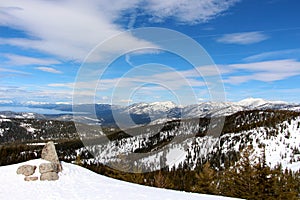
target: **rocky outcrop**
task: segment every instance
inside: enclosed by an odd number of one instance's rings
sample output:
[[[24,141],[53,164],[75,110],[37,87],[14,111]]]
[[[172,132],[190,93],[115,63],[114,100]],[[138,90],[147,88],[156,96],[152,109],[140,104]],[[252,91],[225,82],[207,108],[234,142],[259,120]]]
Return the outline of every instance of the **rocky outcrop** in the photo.
[[[41,158],[50,162],[46,163],[42,163],[39,165],[40,179],[42,181],[46,180],[51,181],[57,180],[59,179],[58,172],[62,172],[62,167],[60,163],[56,152],[54,143],[52,142],[48,142],[44,147],[42,150]],[[28,165],[23,165],[17,168],[17,174],[21,174],[25,176],[24,179],[26,181],[34,181],[38,180],[38,176],[30,176],[34,174],[37,167],[36,166]]]
[[[21,174],[26,176],[30,176],[30,175],[34,174],[36,167],[37,166],[27,165],[23,165],[19,167],[18,166],[17,173],[17,174]]]
[[[51,141],[47,143],[42,150],[41,157],[41,158],[57,165],[58,171],[58,172],[62,171],[62,167],[59,161],[55,147],[54,143]]]

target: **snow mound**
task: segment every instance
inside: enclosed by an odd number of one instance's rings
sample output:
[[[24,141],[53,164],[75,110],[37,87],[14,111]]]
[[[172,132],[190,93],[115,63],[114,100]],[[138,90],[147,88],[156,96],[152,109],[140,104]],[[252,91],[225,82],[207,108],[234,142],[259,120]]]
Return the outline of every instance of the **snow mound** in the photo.
[[[106,177],[95,173],[89,170],[73,164],[62,162],[63,171],[59,175],[59,181],[39,181],[27,182],[23,180],[24,176],[16,174],[16,171],[19,166],[24,164],[37,165],[46,161],[41,159],[37,159],[18,164],[0,167],[0,199],[79,199],[90,199],[113,200],[137,199],[150,200],[163,200],[168,199],[177,200],[182,200],[189,199],[187,200],[200,199],[204,200],[225,199],[235,199],[226,197],[189,193],[149,187],[125,182]]]

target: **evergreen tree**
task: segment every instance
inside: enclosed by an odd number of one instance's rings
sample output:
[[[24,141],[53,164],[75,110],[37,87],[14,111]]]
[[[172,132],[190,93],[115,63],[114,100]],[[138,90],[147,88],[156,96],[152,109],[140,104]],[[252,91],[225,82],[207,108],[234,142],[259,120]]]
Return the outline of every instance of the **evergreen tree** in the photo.
[[[249,157],[253,154],[253,149],[251,147],[247,147],[242,153],[241,151],[241,158],[239,162],[234,166],[223,172],[220,189],[223,195],[236,197],[248,199],[257,199],[257,186],[259,183],[257,179],[256,173],[252,166],[255,160],[255,157]]]
[[[294,174],[290,171],[286,169],[283,173],[280,173],[280,175],[277,180],[276,187],[276,193],[279,199],[290,199],[288,200],[298,199],[297,196],[297,189],[300,189],[298,188],[297,187],[297,181],[296,183],[297,178],[292,175]]]
[[[154,176],[154,183],[156,187],[163,188],[173,188],[174,186],[168,175],[170,174],[167,172],[162,171],[164,170],[159,170]]]
[[[261,161],[254,166],[254,171],[255,169],[257,176],[256,174],[258,184],[256,190],[258,200],[259,199],[263,199],[267,200],[270,199],[274,199],[275,191],[275,187],[274,187],[276,176],[275,171],[274,169],[274,173],[266,163],[265,146],[262,151],[262,154],[261,159],[258,160]]]
[[[134,166],[133,168],[133,172],[131,176],[131,180],[128,181],[140,184],[144,184],[145,183],[144,179],[145,181],[145,177],[143,173],[142,168],[138,167],[139,166]]]
[[[205,194],[215,194],[217,193],[216,184],[216,173],[211,167],[209,162],[206,162],[203,167],[202,171],[200,173],[196,173],[195,178],[196,176],[196,180],[197,180],[195,185],[192,189],[197,192]]]

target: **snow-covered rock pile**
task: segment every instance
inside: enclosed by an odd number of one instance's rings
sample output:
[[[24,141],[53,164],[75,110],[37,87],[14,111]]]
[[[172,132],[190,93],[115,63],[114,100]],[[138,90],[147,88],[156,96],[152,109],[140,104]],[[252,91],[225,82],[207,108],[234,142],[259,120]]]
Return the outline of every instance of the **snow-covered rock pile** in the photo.
[[[37,167],[36,165],[23,165],[19,166],[17,170],[17,174],[21,174],[25,176],[24,180],[27,181],[34,181],[38,180],[38,176],[39,176],[41,181],[47,180],[50,181],[58,180],[59,178],[58,173],[62,171],[62,167],[59,161],[56,150],[55,149],[54,143],[51,141],[46,144],[43,149],[41,157],[44,161],[45,162],[39,164],[39,174],[35,171]]]

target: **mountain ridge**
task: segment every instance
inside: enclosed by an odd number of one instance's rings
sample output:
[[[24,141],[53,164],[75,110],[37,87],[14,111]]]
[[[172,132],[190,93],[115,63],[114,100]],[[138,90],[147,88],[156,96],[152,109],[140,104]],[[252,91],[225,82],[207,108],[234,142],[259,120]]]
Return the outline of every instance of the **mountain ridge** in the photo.
[[[46,114],[42,115],[36,114],[37,117],[67,121],[72,121],[90,124],[108,126],[120,126],[124,128],[139,125],[143,125],[162,121],[166,121],[176,119],[182,119],[198,117],[210,117],[227,116],[240,111],[259,109],[264,110],[271,109],[300,111],[300,104],[289,103],[281,101],[271,101],[258,98],[248,98],[237,102],[199,102],[198,104],[188,105],[177,105],[173,102],[169,101],[161,102],[143,103],[136,103],[125,106],[105,104],[82,104],[78,105],[64,104],[60,102],[57,104],[50,104],[40,103],[28,104],[29,108],[37,108],[62,111],[60,114]],[[17,116],[22,116],[22,114],[14,114]],[[0,110],[2,105],[0,101]]]

